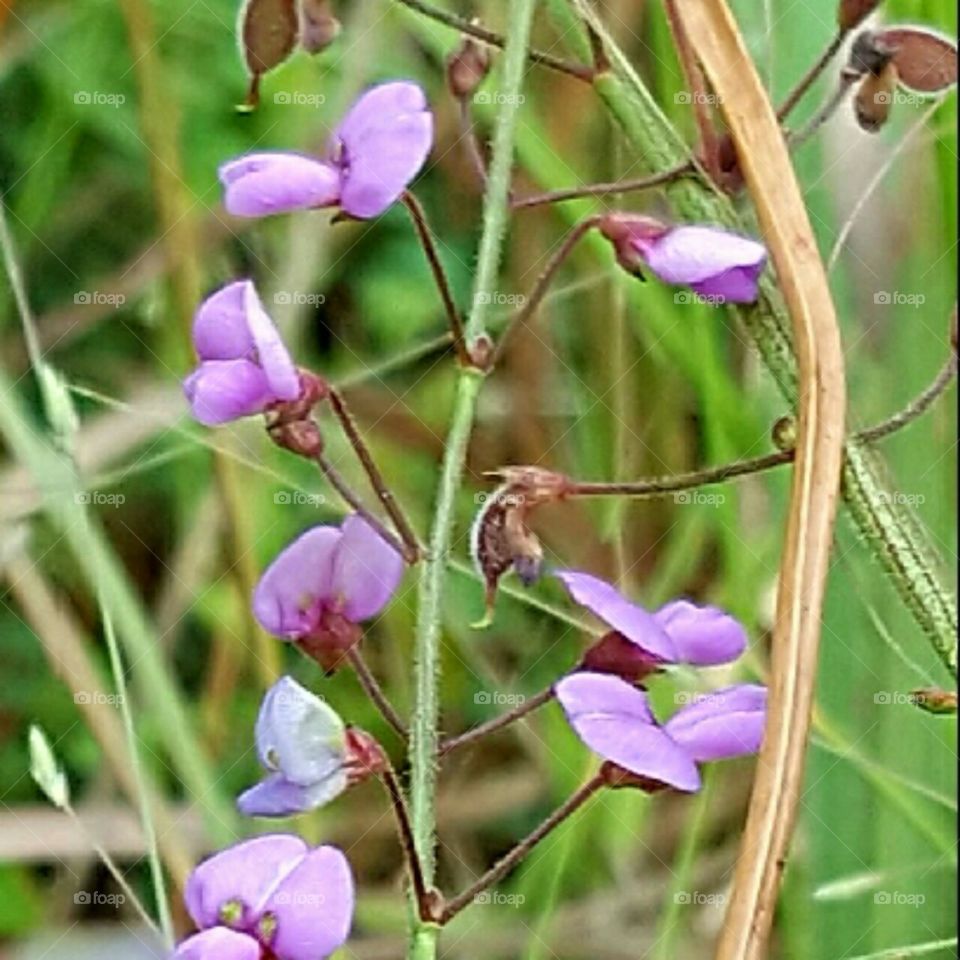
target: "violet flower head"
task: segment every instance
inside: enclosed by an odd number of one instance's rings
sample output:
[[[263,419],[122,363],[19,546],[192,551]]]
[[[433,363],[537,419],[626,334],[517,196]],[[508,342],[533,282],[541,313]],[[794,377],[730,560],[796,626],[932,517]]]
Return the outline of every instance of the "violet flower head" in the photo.
[[[667,786],[686,792],[695,792],[702,786],[698,764],[755,753],[761,745],[766,713],[766,687],[751,685],[732,686],[706,695],[679,711],[663,727],[657,723],[650,709],[647,694],[618,677],[587,672],[570,674],[557,683],[555,691],[571,725],[584,744],[607,761],[638,779],[638,784],[650,789]]]
[[[298,642],[329,669],[336,668],[342,655],[360,641],[359,622],[372,618],[381,611],[396,590],[405,568],[400,553],[358,514],[352,514],[340,526],[316,526],[301,535],[282,551],[263,574],[254,592],[253,613],[265,630],[278,637]]]
[[[256,747],[261,764],[268,772],[268,776],[239,797],[237,803],[240,812],[247,816],[262,817],[284,817],[312,810],[328,802],[348,787],[347,758],[347,731],[342,719],[330,706],[289,677],[284,676],[272,686],[263,699],[255,729]]]
[[[349,937],[354,905],[354,885],[351,869],[343,853],[334,846],[309,847],[301,838],[287,834],[264,835],[229,847],[199,864],[186,883],[185,894],[186,909],[202,932],[184,941],[174,955],[175,960],[258,960],[266,949],[277,960],[323,960],[340,947]]]
[[[207,298],[198,308],[193,325],[193,340],[200,364],[184,381],[183,388],[195,418],[205,425],[218,425],[246,416],[262,412],[272,403],[297,400],[301,391],[300,377],[273,323],[264,308],[253,283],[249,279],[230,283]]]
[[[411,82],[390,82],[369,89],[352,106],[333,133],[325,157],[319,159],[291,152],[261,152],[244,155],[221,166],[219,174],[225,189],[225,205],[229,213],[245,217],[258,217],[306,209],[338,206],[345,214],[362,220],[379,216],[398,199],[421,169],[433,144],[433,119],[422,88]]]
[[[642,274],[644,266],[665,283],[688,286],[701,297],[712,302],[753,303],[758,298],[758,281],[767,259],[766,249],[760,242],[714,227],[695,225],[668,226],[652,218],[637,215],[611,214],[600,223],[600,230],[614,243],[619,263],[631,273]]]
[[[733,661],[743,653],[747,643],[746,633],[742,625],[730,615],[713,606],[700,606],[686,600],[674,601],[651,613],[626,598],[612,585],[590,574],[574,571],[559,571],[556,575],[566,586],[572,598],[606,623],[616,635],[606,634],[588,653],[584,662],[585,669],[616,673],[631,679],[640,679],[663,664],[682,663],[700,666],[711,666]]]

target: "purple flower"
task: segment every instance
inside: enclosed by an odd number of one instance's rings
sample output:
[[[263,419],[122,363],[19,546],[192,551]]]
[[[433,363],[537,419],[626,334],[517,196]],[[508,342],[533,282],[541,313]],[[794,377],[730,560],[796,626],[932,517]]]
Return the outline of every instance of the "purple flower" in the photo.
[[[265,779],[241,795],[237,801],[241,814],[258,817],[284,817],[314,809],[328,802],[348,787],[347,738],[345,725],[337,713],[323,701],[289,677],[282,677],[267,692],[262,703],[255,729],[256,746],[260,762],[269,773]]]
[[[333,134],[325,158],[318,159],[290,152],[251,153],[222,165],[219,174],[225,189],[226,210],[236,216],[257,217],[311,208],[338,206],[348,215],[364,220],[381,214],[396,201],[423,166],[433,141],[433,119],[421,87],[409,82],[391,82],[371,88],[354,103]]]
[[[689,792],[697,791],[701,784],[698,763],[756,753],[762,740],[766,705],[766,689],[760,686],[742,685],[729,687],[705,696],[679,711],[663,726],[658,725],[650,710],[646,693],[618,677],[587,672],[570,674],[556,684],[555,691],[571,725],[585,745],[611,763],[635,776],[647,789],[662,785]]]
[[[186,908],[202,932],[181,944],[174,957],[180,960],[258,960],[264,947],[278,960],[323,960],[341,946],[349,936],[354,904],[354,884],[349,864],[340,849],[330,846],[311,848],[297,836],[278,834],[258,837],[232,846],[201,863],[189,877],[185,891]]]
[[[588,609],[612,628],[616,636],[606,635],[588,654],[584,664],[588,669],[618,673],[637,679],[666,663],[686,663],[701,666],[710,666],[732,661],[742,654],[747,644],[745,629],[732,616],[713,606],[699,606],[687,600],[676,600],[651,613],[628,600],[610,584],[589,574],[575,571],[558,571],[557,575],[565,585],[575,601]]]
[[[753,303],[758,297],[758,280],[767,260],[766,249],[760,242],[714,227],[694,225],[668,226],[648,217],[625,214],[610,214],[600,223],[600,230],[614,243],[619,262],[628,271],[639,274],[645,266],[665,283],[688,286],[703,298],[718,302]]]
[[[184,380],[183,388],[196,420],[208,425],[216,425],[261,412],[273,403],[298,399],[301,391],[299,375],[272,321],[265,311],[253,283],[247,279],[228,284],[209,297],[198,307],[193,326],[193,342],[201,364]]]
[[[341,527],[317,526],[307,531],[285,548],[263,574],[254,592],[253,612],[264,629],[280,638],[297,641],[312,655],[328,660],[326,667],[333,670],[344,653],[360,640],[357,624],[374,616],[385,606],[398,586],[404,567],[403,557],[359,515],[353,514],[344,521]]]

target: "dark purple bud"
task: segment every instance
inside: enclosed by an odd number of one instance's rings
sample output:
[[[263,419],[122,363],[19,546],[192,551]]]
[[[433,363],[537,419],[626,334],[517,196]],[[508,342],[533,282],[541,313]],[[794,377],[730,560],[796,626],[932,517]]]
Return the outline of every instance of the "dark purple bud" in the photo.
[[[460,47],[448,58],[446,66],[448,87],[456,99],[465,99],[471,97],[489,73],[491,65],[491,56],[488,48],[480,44],[471,37],[464,37]]]
[[[580,669],[598,673],[613,674],[631,682],[638,683],[662,669],[662,661],[649,653],[617,631],[610,631],[604,635],[587,650],[581,663]]]
[[[297,643],[300,649],[317,662],[327,674],[332,674],[342,666],[347,653],[358,645],[363,637],[360,626],[346,618],[343,614],[323,608],[312,631],[299,639]]]
[[[251,80],[246,105],[253,109],[259,104],[259,83],[262,76],[288,59],[296,46],[300,31],[299,17],[295,0],[246,0],[239,19],[238,25],[240,45]]]

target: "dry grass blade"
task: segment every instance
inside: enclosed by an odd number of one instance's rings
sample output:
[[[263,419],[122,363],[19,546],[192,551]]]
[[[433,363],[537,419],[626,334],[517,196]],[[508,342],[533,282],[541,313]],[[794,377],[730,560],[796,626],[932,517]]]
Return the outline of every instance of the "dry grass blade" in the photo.
[[[842,462],[845,398],[842,354],[833,303],[802,198],[774,112],[725,0],[686,0],[678,6],[693,47],[721,103],[792,320],[800,377],[797,452],[779,587],[771,667],[769,717],[726,920],[717,951],[718,960],[747,960],[764,954],[800,793],[816,672],[823,595],[828,568]]]

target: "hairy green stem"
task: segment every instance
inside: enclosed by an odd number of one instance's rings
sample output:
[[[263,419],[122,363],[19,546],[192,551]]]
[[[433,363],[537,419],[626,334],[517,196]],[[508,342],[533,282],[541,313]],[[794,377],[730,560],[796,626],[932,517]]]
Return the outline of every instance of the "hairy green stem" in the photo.
[[[846,443],[843,496],[854,525],[873,556],[878,560],[951,675],[957,675],[957,613],[955,600],[941,579],[938,556],[929,536],[904,497],[898,496],[886,481],[875,460],[861,443]],[[586,0],[570,1],[602,39],[612,67],[595,77],[594,88],[651,174],[671,168],[689,158],[689,150],[627,59],[609,37],[603,25]],[[775,282],[768,276],[761,281],[760,297],[756,305],[734,309],[753,342],[791,409],[796,407],[798,396],[797,370],[788,316]],[[741,231],[745,228],[729,199],[705,179],[684,178],[665,187],[677,211],[684,219],[719,224]]]
[[[411,812],[414,840],[427,886],[434,883],[436,813],[435,802],[439,704],[438,689],[440,658],[441,609],[454,523],[456,499],[459,492],[480,389],[484,379],[484,372],[468,365],[460,368],[451,424],[447,438],[435,508],[428,557],[421,570],[415,643],[415,707],[410,730],[410,754]],[[470,352],[486,335],[488,312],[498,275],[507,220],[514,148],[514,135],[536,0],[518,0],[511,4],[501,84],[502,104],[495,131],[484,203],[482,231],[472,305],[465,329]],[[409,960],[436,960],[438,928],[415,918],[408,954]]]

